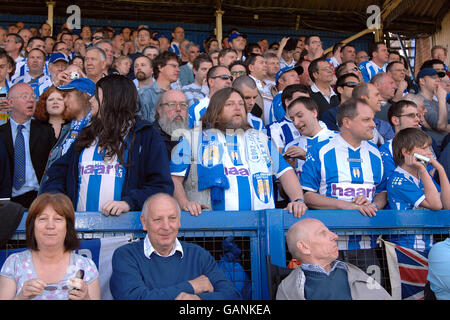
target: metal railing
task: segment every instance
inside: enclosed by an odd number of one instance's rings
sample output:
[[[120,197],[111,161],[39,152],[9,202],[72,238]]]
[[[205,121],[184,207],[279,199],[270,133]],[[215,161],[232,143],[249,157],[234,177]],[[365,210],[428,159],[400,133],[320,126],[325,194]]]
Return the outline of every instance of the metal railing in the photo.
[[[266,255],[270,254],[272,263],[284,267],[289,259],[289,254],[286,249],[285,234],[289,227],[299,220],[287,212],[280,209],[271,210],[230,212],[220,211],[206,211],[196,217],[190,215],[186,212],[182,212],[179,236],[182,240],[196,243],[204,247],[218,260],[223,255],[222,240],[229,236],[234,236],[236,244],[242,249],[241,258],[239,262],[251,280],[252,299],[268,299],[269,295],[268,290],[266,264]],[[371,218],[362,216],[358,211],[318,210],[308,210],[302,218],[314,218],[320,220],[331,230],[340,235],[388,236],[394,234],[434,234],[441,238],[447,237],[450,232],[450,210],[433,211],[425,210],[398,211],[384,210],[378,211],[376,217]],[[87,239],[126,235],[141,239],[145,236],[140,219],[140,212],[131,212],[117,216],[105,216],[97,212],[76,213],[76,229],[82,239]],[[25,214],[13,238],[12,242],[25,238]]]

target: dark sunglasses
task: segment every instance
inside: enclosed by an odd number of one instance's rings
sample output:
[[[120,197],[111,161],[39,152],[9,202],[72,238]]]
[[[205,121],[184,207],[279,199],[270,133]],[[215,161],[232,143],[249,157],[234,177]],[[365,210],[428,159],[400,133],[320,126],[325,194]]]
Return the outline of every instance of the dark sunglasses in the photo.
[[[438,72],[437,74],[439,78],[444,78],[446,75],[446,73],[444,72]]]
[[[213,79],[217,78],[221,78],[223,80],[228,80],[233,81],[233,76],[225,75],[220,75],[211,77]]]
[[[343,84],[343,86],[345,86],[353,88],[357,86],[358,84],[358,82],[350,81]]]

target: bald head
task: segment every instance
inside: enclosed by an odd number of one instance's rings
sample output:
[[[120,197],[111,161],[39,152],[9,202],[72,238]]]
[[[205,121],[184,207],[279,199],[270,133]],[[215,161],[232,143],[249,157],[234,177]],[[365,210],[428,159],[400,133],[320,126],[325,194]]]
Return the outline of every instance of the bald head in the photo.
[[[9,89],[8,93],[8,97],[12,97],[17,93],[15,92],[20,92],[25,89],[25,90],[29,89],[33,90],[31,86],[29,84],[25,83],[21,82],[23,83],[18,83],[14,85]]]
[[[303,219],[294,224],[288,231],[286,238],[289,251],[293,257],[299,260],[303,263],[320,265],[326,269],[338,256],[337,235],[332,232],[319,220],[309,218],[307,219]]]
[[[150,211],[154,211],[156,210],[162,205],[174,208],[177,212],[179,217],[181,214],[181,208],[180,208],[176,199],[168,194],[164,193],[158,193],[149,197],[145,202],[142,209],[141,215],[145,221],[146,219],[147,221],[148,214]]]
[[[311,225],[321,221],[314,219],[308,218],[299,221],[293,225],[291,227],[288,231],[286,238],[288,249],[292,256],[298,259],[298,253],[297,242],[300,241],[309,242],[310,234],[308,230]]]

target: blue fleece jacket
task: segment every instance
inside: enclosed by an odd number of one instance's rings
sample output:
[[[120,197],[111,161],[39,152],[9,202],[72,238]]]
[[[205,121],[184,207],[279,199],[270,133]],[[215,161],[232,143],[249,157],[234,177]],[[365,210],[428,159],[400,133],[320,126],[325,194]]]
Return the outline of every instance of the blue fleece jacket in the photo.
[[[130,205],[131,211],[140,211],[146,199],[151,195],[162,192],[172,195],[174,188],[169,169],[169,162],[165,145],[159,133],[148,121],[142,120],[137,120],[135,130],[135,137],[127,163],[131,165],[126,168],[126,174],[121,196],[121,200],[126,202]],[[79,190],[78,181],[78,166],[80,153],[75,150],[76,141],[69,149],[67,153],[56,161],[48,170],[46,174],[49,178],[44,180],[41,186],[41,193],[46,192],[56,193],[60,192],[66,194],[72,201],[74,207],[76,210]]]
[[[233,285],[228,279],[209,252],[194,243],[180,242],[183,249],[183,257],[179,251],[169,257],[162,257],[154,253],[148,259],[144,254],[144,241],[138,241],[123,246],[115,250],[112,260],[112,275],[110,279],[110,289],[114,299],[139,300],[173,300],[182,292],[194,294],[194,289],[188,281],[203,275],[209,278],[215,292],[199,293],[200,298],[207,300],[231,300],[240,299],[240,295]]]

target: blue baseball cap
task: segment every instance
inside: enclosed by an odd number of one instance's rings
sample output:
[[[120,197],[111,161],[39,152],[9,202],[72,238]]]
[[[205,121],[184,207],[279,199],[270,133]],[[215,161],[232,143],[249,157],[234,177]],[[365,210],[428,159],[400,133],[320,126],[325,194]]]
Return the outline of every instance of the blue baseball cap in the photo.
[[[69,63],[69,59],[68,58],[65,54],[58,52],[56,53],[52,53],[49,58],[49,63],[53,63],[59,61],[66,61],[64,62]]]
[[[437,73],[439,72],[432,68],[425,68],[421,70],[418,73],[416,78],[417,82],[420,78],[422,78],[426,76],[431,76],[439,74]]]
[[[158,40],[160,38],[169,38],[163,34],[158,32],[158,33],[155,34],[153,38],[156,40]]]
[[[229,35],[228,42],[230,42],[234,39],[240,36],[244,37],[242,38],[247,38],[247,36],[245,34],[237,32],[233,32],[230,36]]]
[[[73,80],[68,84],[63,86],[60,86],[56,88],[63,91],[70,90],[78,90],[86,93],[90,95],[90,96],[94,96],[95,94],[96,85],[93,81],[88,78],[78,78]]]
[[[298,65],[298,66],[291,67],[289,66],[282,68],[277,72],[276,77],[276,82],[278,85],[278,81],[281,76],[286,72],[291,70],[295,70],[299,76],[300,75],[304,72],[302,71],[304,71],[302,66]]]

